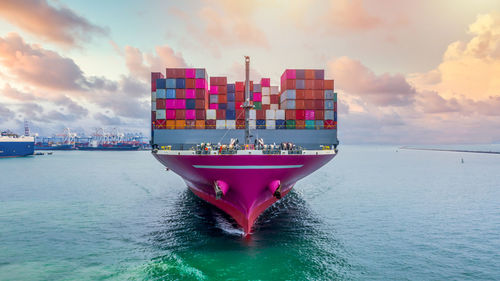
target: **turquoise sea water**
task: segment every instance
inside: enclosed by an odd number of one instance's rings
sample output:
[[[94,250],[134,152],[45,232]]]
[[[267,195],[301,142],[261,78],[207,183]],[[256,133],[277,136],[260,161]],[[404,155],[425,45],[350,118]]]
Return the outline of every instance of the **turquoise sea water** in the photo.
[[[165,170],[148,152],[56,152],[52,155],[13,159],[0,159],[0,280],[322,280],[500,280],[500,155],[403,150],[384,146],[341,146],[339,155],[325,167],[298,183],[293,192],[265,212],[257,222],[254,235],[242,239],[241,232],[226,215],[192,195],[178,176]]]

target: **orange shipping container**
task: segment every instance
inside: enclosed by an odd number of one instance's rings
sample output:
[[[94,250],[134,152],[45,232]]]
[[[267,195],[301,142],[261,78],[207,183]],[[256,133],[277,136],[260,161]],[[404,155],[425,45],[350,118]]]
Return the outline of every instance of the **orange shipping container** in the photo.
[[[185,118],[185,110],[183,110],[177,109],[175,113],[176,113],[175,116],[176,116],[176,120],[184,120]]]
[[[315,71],[313,70],[305,70],[305,76],[306,80],[311,80],[315,79]]]
[[[176,120],[167,120],[166,123],[166,129],[175,129],[176,126],[175,121]]]
[[[186,79],[185,82],[186,89],[195,89],[195,79]]]
[[[283,81],[282,82],[282,90],[295,89],[296,87],[296,81],[294,80],[285,80]]]
[[[296,103],[295,108],[298,109],[305,109],[305,100],[295,100],[295,105]]]
[[[184,120],[175,120],[175,128],[178,129],[185,129],[186,123],[186,121]]]
[[[205,120],[196,120],[196,121],[195,125],[196,129],[205,129]]]
[[[296,123],[296,129],[305,129],[305,120],[297,120],[295,121]]]
[[[218,97],[218,101],[219,105],[221,103],[227,103],[227,95],[225,94],[219,94]]]
[[[315,120],[324,120],[324,110],[315,110],[314,116],[315,118]]]
[[[315,100],[324,100],[324,91],[322,90],[313,90],[313,96]]]
[[[218,94],[227,94],[227,86],[223,85],[219,85],[221,86],[218,86]]]
[[[314,89],[317,90],[323,90],[324,84],[324,80],[314,80]]]
[[[324,80],[324,89],[327,90],[334,90],[334,80]]]

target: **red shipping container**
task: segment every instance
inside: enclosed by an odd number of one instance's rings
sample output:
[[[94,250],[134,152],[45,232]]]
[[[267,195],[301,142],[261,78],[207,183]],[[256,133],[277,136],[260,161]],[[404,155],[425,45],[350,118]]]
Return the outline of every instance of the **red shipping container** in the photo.
[[[188,89],[195,89],[195,84],[196,86],[195,79],[193,78],[189,79],[186,79],[185,82],[185,88]]]
[[[256,110],[256,119],[258,120],[262,120],[266,119],[266,114],[265,110]]]
[[[324,109],[324,100],[314,100],[314,108],[315,110],[319,110]]]
[[[324,95],[324,90],[313,90],[313,98],[316,100],[324,100],[325,94]]]
[[[205,120],[206,118],[206,110],[204,109],[197,109],[195,113],[196,115],[196,120]]]
[[[296,118],[296,110],[291,109],[287,109],[286,111],[285,109],[285,119],[288,120],[295,120]]]
[[[205,100],[203,100],[197,99],[199,100],[195,100],[195,109],[206,109],[206,104]]]
[[[238,109],[242,108],[243,102],[235,102],[235,109],[238,110]]]
[[[305,76],[306,80],[311,80],[315,79],[315,71],[313,70],[305,70]]]
[[[185,128],[188,129],[195,129],[196,127],[196,121],[194,120],[186,120],[186,124]]]
[[[219,85],[221,86],[218,86],[218,93],[221,94],[227,94],[227,86],[223,85]]]
[[[299,99],[301,100],[306,99],[306,91],[304,90],[296,90],[296,99],[299,100]]]
[[[296,87],[296,81],[294,80],[286,80],[284,81],[283,82],[282,89],[286,90],[291,89],[295,89]]]
[[[156,120],[154,123],[155,130],[156,129],[165,129],[166,127],[166,120],[162,119],[164,120]]]
[[[156,91],[156,80],[159,79],[164,78],[163,74],[159,72],[152,72],[151,75],[151,92]]]
[[[238,91],[244,92],[245,91],[244,88],[244,82],[235,82],[235,90]]]
[[[225,120],[226,118],[226,113],[225,115],[226,111],[225,110],[217,109],[216,112],[216,119],[219,120]]]
[[[244,102],[245,98],[244,100],[244,93],[242,92],[236,92],[235,95],[235,101],[238,102]]]
[[[218,102],[219,104],[223,103],[227,103],[227,95],[223,94],[219,94],[218,97]]]
[[[301,110],[296,110],[296,120],[305,120],[305,110],[299,109]]]
[[[313,90],[314,88],[314,80],[305,80],[305,89],[308,90]]]
[[[314,113],[315,120],[324,120],[324,110],[315,110]]]
[[[250,90],[252,93],[253,89],[253,81],[250,81]]]
[[[323,90],[324,86],[324,80],[314,80],[314,90]]]
[[[169,120],[175,120],[176,116],[176,110],[172,109],[173,110],[166,110],[166,119]]]
[[[186,110],[182,109],[177,109],[175,112],[175,119],[178,120],[185,120],[186,118]]]
[[[205,120],[205,129],[216,129],[216,120]]]
[[[295,105],[296,103],[295,108],[298,109],[305,109],[305,100],[295,100]]]
[[[207,98],[207,94],[209,94],[205,91],[207,90],[201,89],[196,89],[195,92],[196,95],[196,99],[203,99],[203,100]]]
[[[315,100],[305,100],[304,103],[304,108],[307,110],[313,110],[315,108],[314,101]]]
[[[153,111],[151,113],[151,120],[154,121],[156,120],[156,113],[157,112]]]
[[[262,78],[261,81],[261,86],[264,87],[270,87],[270,78]]]
[[[305,129],[305,120],[296,120],[296,127],[294,128],[299,129]]]
[[[166,107],[166,100],[164,99],[157,99],[156,102],[156,109],[165,109]]]
[[[185,99],[186,97],[186,90],[184,89],[176,89],[176,99]]]
[[[327,90],[334,90],[334,80],[324,80],[324,89]]]
[[[324,123],[324,128],[327,129],[337,129],[337,122],[332,120],[325,120]]]
[[[262,104],[261,107],[262,105],[262,110],[269,110],[270,108],[270,104]]]
[[[278,95],[270,95],[270,103],[273,104],[279,104],[280,102],[280,96]]]
[[[236,110],[235,109],[236,113],[236,120],[244,120],[245,118],[245,110],[243,109],[238,109],[238,106]]]
[[[305,99],[310,100],[314,99],[314,94],[313,90],[305,90]]]
[[[335,100],[334,105],[334,112],[337,112],[337,103]]]
[[[243,119],[237,119],[236,122],[236,129],[245,129],[245,120]]]
[[[227,77],[210,77],[210,85],[214,85],[219,86],[228,84],[227,83]]]

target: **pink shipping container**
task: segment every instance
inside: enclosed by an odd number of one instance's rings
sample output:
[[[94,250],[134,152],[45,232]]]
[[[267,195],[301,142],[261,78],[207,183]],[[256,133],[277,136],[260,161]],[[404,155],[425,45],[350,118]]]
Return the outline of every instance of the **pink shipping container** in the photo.
[[[270,87],[270,78],[262,78],[261,81],[261,86],[264,87]]]
[[[195,89],[186,89],[185,93],[186,99],[194,99],[196,98],[196,94]]]
[[[308,120],[315,120],[315,116],[314,112],[315,114],[314,110],[306,110],[305,113],[305,119]]]
[[[218,94],[218,86],[211,85],[210,88],[210,94]]]
[[[175,120],[176,115],[176,111],[174,110],[166,110],[166,119],[171,120]]]
[[[175,100],[176,108],[177,109],[185,109],[186,107],[186,100],[184,99],[177,99]]]
[[[214,103],[212,103],[209,105],[209,109],[218,109],[218,104]]]
[[[195,78],[196,76],[196,70],[191,68],[189,68],[185,70],[185,74],[186,78]]]
[[[176,108],[176,104],[175,100],[171,99],[167,99],[166,102],[166,108],[169,109],[174,109]]]
[[[262,94],[260,93],[253,93],[253,101],[256,102],[261,102],[262,100]]]
[[[185,115],[185,119],[188,120],[195,120],[196,118],[196,110],[186,110]]]
[[[294,69],[287,69],[284,74],[284,78],[287,79],[296,79],[296,70]]]
[[[205,79],[201,78],[197,79],[196,80],[196,88],[198,89],[202,89],[207,87],[205,85],[206,83]]]

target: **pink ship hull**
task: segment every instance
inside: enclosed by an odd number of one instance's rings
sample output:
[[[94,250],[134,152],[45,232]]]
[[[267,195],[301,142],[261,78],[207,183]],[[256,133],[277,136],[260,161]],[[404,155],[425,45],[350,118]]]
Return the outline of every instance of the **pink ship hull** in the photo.
[[[304,155],[172,155],[152,153],[160,162],[174,172],[182,177],[188,186],[197,196],[222,210],[231,216],[242,227],[245,234],[249,234],[255,221],[261,213],[278,200],[274,195],[273,191],[281,184],[280,195],[285,196],[292,188],[297,181],[305,177],[321,167],[334,158],[336,154]],[[218,199],[213,185],[217,180],[223,194]]]

